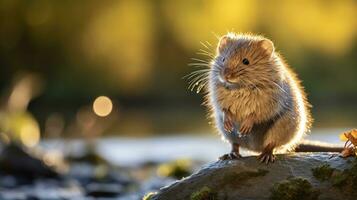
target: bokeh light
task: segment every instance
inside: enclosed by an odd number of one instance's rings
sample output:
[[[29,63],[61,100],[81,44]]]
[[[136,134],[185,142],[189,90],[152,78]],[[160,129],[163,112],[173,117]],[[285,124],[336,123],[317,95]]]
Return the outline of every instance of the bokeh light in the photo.
[[[28,123],[22,127],[20,133],[20,138],[23,144],[27,146],[28,147],[32,147],[36,146],[39,142],[40,138],[40,134],[39,127],[34,123]]]
[[[9,113],[0,113],[0,131],[3,132],[4,136],[1,136],[0,139],[7,141],[7,139],[17,141],[24,145],[28,147],[35,147],[39,143],[41,135],[40,131],[40,127],[38,123],[34,117],[30,113],[26,112],[11,112]]]
[[[9,136],[4,133],[1,133],[0,131],[0,142],[2,142],[6,144],[8,144],[10,142],[10,138],[8,137]]]
[[[95,114],[101,117],[105,117],[109,115],[112,111],[113,105],[111,99],[105,96],[100,96],[96,98],[93,104],[93,110]]]

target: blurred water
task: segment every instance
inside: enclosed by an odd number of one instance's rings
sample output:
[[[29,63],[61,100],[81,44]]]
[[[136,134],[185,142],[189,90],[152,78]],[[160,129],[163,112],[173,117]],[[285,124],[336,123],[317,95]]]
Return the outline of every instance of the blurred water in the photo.
[[[174,136],[165,136],[146,138],[141,138],[119,137],[99,139],[95,146],[96,151],[102,156],[110,162],[116,165],[127,166],[136,166],[146,162],[162,162],[182,158],[189,158],[206,162],[215,160],[220,156],[230,150],[230,146],[221,140],[219,136],[211,133],[196,135],[178,134]],[[343,145],[343,141],[339,141],[339,133],[350,129],[320,129],[314,131],[305,138],[308,140],[317,141],[329,143],[337,145]],[[84,148],[84,142],[79,140],[61,141],[54,141],[52,140],[43,142],[42,145],[45,149],[61,149],[66,153],[73,154],[75,153],[80,154]],[[243,155],[248,153],[246,152],[242,152]]]

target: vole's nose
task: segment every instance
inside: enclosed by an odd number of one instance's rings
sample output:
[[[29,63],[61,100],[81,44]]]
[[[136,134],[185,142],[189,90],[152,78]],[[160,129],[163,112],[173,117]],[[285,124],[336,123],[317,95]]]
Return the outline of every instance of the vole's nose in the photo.
[[[225,68],[223,71],[223,76],[226,81],[229,82],[230,79],[232,79],[232,74],[230,69],[229,68]]]

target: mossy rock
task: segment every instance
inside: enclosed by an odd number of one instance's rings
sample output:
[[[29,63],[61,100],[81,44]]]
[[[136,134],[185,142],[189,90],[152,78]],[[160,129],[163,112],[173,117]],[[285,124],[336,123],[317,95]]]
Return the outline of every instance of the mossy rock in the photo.
[[[351,191],[357,181],[357,171],[354,167],[354,158],[349,158],[345,159],[328,153],[292,153],[279,156],[275,163],[270,163],[268,166],[259,162],[256,157],[245,157],[237,160],[219,161],[206,165],[201,169],[192,175],[175,182],[159,190],[151,199],[154,200],[164,200],[168,199],[172,200],[193,199],[191,198],[202,199],[213,198],[219,200],[243,200],[248,199],[252,200],[257,199],[261,200],[278,199],[301,199],[337,200],[341,199],[348,200],[356,200],[355,195]],[[336,185],[349,185],[347,189]],[[278,192],[286,190],[290,192]]]
[[[255,171],[245,171],[237,173],[227,174],[223,177],[225,178],[223,179],[226,184],[232,184],[236,182],[241,183],[246,181],[252,178],[266,175],[269,171],[267,170],[261,169],[259,169]]]
[[[337,170],[337,172],[333,174],[332,175],[330,179],[333,185],[334,186],[339,188],[349,193],[353,193],[357,195],[357,159],[356,157],[353,163],[352,161],[352,167],[342,170],[344,171]]]
[[[322,165],[312,169],[313,176],[317,179],[321,181],[324,181],[330,179],[331,175],[333,174],[334,170],[331,166],[327,164],[324,164]]]
[[[343,190],[346,192],[351,193],[357,193],[357,158],[355,158],[354,161],[348,160],[349,162],[348,163],[353,165],[349,168],[347,168],[343,170],[340,170],[333,168],[327,164],[322,165],[318,167],[312,169],[313,174],[315,178],[321,181],[326,181],[330,182],[333,186]]]
[[[320,194],[319,190],[313,188],[313,187],[309,181],[305,179],[301,178],[294,178],[289,180],[288,180],[278,183],[274,186],[272,190],[272,194],[270,198],[272,200],[303,200],[301,199],[308,200],[317,200]]]
[[[218,200],[217,195],[217,193],[213,190],[210,188],[206,186],[204,186],[204,187],[200,189],[200,190],[193,193],[191,195],[190,199],[193,200]]]

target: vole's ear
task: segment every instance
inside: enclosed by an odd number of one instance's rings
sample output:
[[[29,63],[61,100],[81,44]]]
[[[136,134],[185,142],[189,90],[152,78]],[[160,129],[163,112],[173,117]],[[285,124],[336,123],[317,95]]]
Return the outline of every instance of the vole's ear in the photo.
[[[264,39],[260,41],[259,40],[259,45],[262,49],[267,55],[271,56],[274,51],[274,45],[272,41],[268,39]]]
[[[221,37],[217,46],[217,50],[218,52],[222,52],[222,51],[226,46],[228,44],[229,38],[227,35],[225,35]]]

